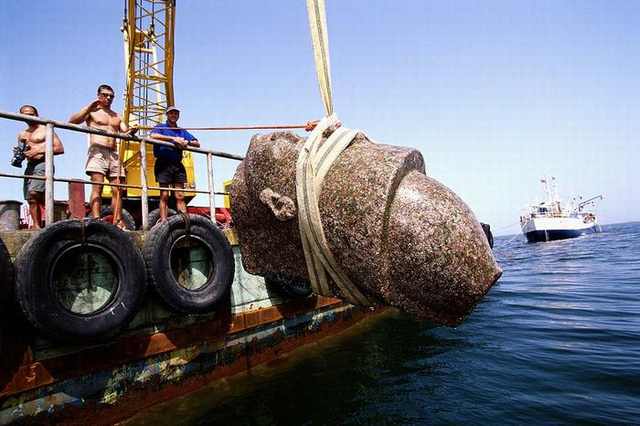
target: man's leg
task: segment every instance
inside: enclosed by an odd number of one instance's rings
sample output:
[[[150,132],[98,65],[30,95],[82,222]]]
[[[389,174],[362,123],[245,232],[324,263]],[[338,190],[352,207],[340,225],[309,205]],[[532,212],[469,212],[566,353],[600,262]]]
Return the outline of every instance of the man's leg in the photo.
[[[160,221],[162,222],[167,220],[168,214],[168,207],[169,191],[164,190],[160,190],[160,201],[159,205]],[[159,186],[167,186],[165,185],[159,184],[161,185]]]
[[[155,177],[159,187],[168,188],[172,179],[172,174],[168,167],[170,166],[160,159],[156,159],[156,163],[154,169]],[[164,190],[160,190],[159,211],[159,215],[160,217],[159,222],[163,222],[167,220],[168,214],[168,203],[170,195],[170,191]]]
[[[111,200],[111,204],[113,215],[113,224],[117,226],[121,227],[124,225],[120,223],[122,219],[122,207],[121,192],[119,187],[111,186],[112,196]],[[111,183],[120,184],[123,178],[116,177],[114,178],[110,178],[109,181]]]
[[[40,192],[30,191],[28,194],[27,200],[29,207],[29,209],[33,224],[33,229],[40,229],[42,221],[41,208],[44,208],[44,193]]]
[[[90,172],[91,181],[93,182],[91,195],[90,202],[91,214],[93,218],[100,218],[101,214],[101,205],[102,201],[101,197],[104,180],[104,175],[100,173],[96,172]]]
[[[184,213],[187,213],[187,209],[186,204],[184,199],[184,195],[183,191],[175,191],[176,205],[177,210]],[[184,187],[184,183],[175,183],[173,187],[183,189]]]

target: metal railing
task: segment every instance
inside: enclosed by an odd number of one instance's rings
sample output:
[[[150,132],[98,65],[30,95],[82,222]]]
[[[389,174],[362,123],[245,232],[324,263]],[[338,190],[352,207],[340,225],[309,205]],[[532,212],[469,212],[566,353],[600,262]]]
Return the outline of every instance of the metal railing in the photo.
[[[54,220],[54,181],[69,182],[75,182],[94,185],[94,182],[82,179],[62,178],[54,178],[53,143],[54,128],[66,129],[83,133],[99,135],[124,140],[139,142],[140,164],[140,185],[104,183],[112,187],[125,188],[135,188],[141,190],[141,217],[143,230],[147,230],[149,226],[148,221],[148,190],[183,191],[183,188],[171,188],[148,186],[146,171],[147,160],[146,143],[175,147],[173,143],[160,141],[146,137],[141,137],[106,131],[89,127],[27,115],[11,113],[0,111],[0,118],[25,122],[34,122],[39,124],[46,125],[45,150],[45,176],[35,176],[0,173],[0,177],[45,180],[45,225],[50,225]],[[226,193],[214,192],[213,157],[218,157],[242,161],[244,157],[219,151],[190,147],[186,147],[184,150],[205,154],[207,158],[207,177],[208,191],[189,189],[189,192],[208,194],[211,219],[215,221],[215,195],[222,195]]]

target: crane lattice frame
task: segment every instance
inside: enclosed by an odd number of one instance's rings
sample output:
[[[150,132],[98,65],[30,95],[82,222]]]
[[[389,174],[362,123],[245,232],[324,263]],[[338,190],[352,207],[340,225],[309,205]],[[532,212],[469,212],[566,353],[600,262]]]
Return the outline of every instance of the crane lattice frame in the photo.
[[[124,39],[126,78],[124,118],[126,124],[147,128],[163,121],[163,116],[167,106],[174,104],[173,79],[175,15],[175,0],[125,0],[125,15],[122,28]]]

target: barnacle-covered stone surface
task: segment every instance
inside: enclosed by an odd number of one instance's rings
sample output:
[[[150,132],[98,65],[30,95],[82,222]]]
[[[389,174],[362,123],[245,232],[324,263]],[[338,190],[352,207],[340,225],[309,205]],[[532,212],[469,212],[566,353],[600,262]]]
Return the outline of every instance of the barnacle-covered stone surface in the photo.
[[[308,279],[301,240],[299,234],[297,217],[283,221],[274,215],[271,208],[260,199],[265,190],[290,198],[295,203],[296,197],[295,174],[298,151],[304,140],[289,132],[278,132],[266,135],[257,135],[252,138],[247,154],[236,170],[230,190],[232,214],[240,245],[244,267],[250,273],[264,276],[270,273],[278,273],[299,279]]]
[[[399,261],[392,261],[389,279],[380,289],[384,300],[392,306],[402,306],[404,310],[414,315],[440,324],[457,325],[467,316],[502,273],[496,264],[483,229],[465,203],[452,191],[435,180],[418,172],[412,172],[404,178],[397,191],[389,210],[389,256],[397,256]]]
[[[373,143],[360,133],[354,141],[339,157],[326,176],[319,195],[319,205],[325,235],[334,257],[361,291],[384,304],[397,307],[419,318],[447,325],[459,324],[502,273],[496,264],[481,227],[466,204],[446,187],[425,175],[423,157],[417,150]],[[304,140],[289,132],[278,132],[273,134],[254,136],[244,160],[237,169],[231,189],[232,213],[237,230],[245,268],[252,273],[262,275],[279,274],[296,279],[308,279],[298,224],[295,182],[296,161]],[[340,297],[340,292],[334,284],[332,295]]]
[[[388,284],[390,263],[394,258],[388,254],[388,243],[389,207],[398,186],[406,174],[414,170],[424,174],[424,160],[418,150],[372,143],[359,133],[353,144],[343,152],[334,164],[325,178],[319,198],[319,206],[326,237],[336,259],[352,279],[357,276],[363,292],[370,295],[379,296],[379,289]]]

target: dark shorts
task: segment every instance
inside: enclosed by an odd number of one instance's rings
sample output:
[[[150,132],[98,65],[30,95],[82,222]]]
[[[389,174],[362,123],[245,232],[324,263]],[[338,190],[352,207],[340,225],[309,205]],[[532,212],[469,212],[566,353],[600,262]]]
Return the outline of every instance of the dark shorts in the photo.
[[[45,189],[45,180],[28,179],[24,179],[23,190],[24,198],[28,200],[28,194],[31,192],[35,192],[44,193]],[[45,161],[39,162],[28,162],[25,171],[25,175],[41,176],[45,177]]]
[[[184,165],[180,162],[176,163],[172,162],[168,162],[160,160],[156,160],[154,170],[156,181],[162,186],[179,183],[187,183],[187,177]]]

